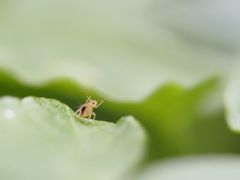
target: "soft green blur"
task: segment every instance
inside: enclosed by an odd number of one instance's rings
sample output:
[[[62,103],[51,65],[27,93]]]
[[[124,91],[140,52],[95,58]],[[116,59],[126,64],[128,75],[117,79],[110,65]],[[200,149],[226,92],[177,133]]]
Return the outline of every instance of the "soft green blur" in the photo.
[[[120,101],[127,100],[142,100],[161,85],[173,81],[190,87],[213,76],[225,73],[230,69],[235,60],[237,44],[222,43],[224,36],[217,36],[221,43],[208,38],[213,30],[215,35],[238,27],[234,20],[228,27],[223,23],[220,29],[215,13],[211,18],[199,21],[199,17],[205,15],[205,7],[209,4],[201,1],[192,3],[186,1],[173,3],[166,1],[131,0],[115,1],[106,0],[102,1],[72,0],[68,1],[46,0],[39,1],[25,0],[1,1],[0,40],[0,63],[1,67],[17,75],[21,81],[33,84],[40,84],[59,77],[68,77],[85,86],[93,87],[109,98]],[[178,17],[184,20],[189,13],[193,14],[191,19],[182,25],[177,21]],[[213,9],[221,15],[231,19],[227,6],[225,11]],[[198,22],[204,31],[191,29]],[[173,9],[176,14],[176,24],[173,15],[168,15]],[[233,36],[231,31],[227,32]],[[208,2],[212,6],[213,2]],[[195,13],[194,9],[199,9]]]
[[[32,0],[2,0],[0,4],[0,96],[14,96],[19,97],[34,96],[57,99],[66,104],[75,111],[84,103],[88,94],[97,99],[105,99],[104,105],[95,110],[98,120],[115,122],[123,116],[132,115],[142,124],[148,135],[148,142],[146,154],[142,157],[145,161],[137,165],[135,170],[145,171],[145,166],[151,165],[155,161],[161,164],[164,159],[193,156],[233,154],[237,157],[240,152],[240,136],[232,131],[239,132],[239,116],[238,75],[231,72],[239,70],[238,60],[239,56],[240,4],[237,0],[201,0],[177,1],[157,0],[153,1],[143,0],[102,1],[72,0],[67,1],[47,0],[38,1]],[[235,80],[224,96],[230,77]],[[131,170],[130,174],[139,174]],[[225,106],[228,110],[225,117]]]

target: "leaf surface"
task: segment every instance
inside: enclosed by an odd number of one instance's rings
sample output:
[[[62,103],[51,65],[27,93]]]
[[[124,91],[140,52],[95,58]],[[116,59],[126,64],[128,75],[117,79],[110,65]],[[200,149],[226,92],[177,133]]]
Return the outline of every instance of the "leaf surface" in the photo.
[[[0,142],[1,146],[0,151],[0,176],[2,180],[28,180],[32,179],[71,180],[83,179],[94,180],[94,179],[111,180],[119,178],[138,165],[144,153],[146,139],[145,132],[139,123],[132,117],[127,117],[123,118],[116,124],[108,122],[98,121],[91,121],[77,117],[69,107],[55,100],[42,98],[27,97],[21,100],[11,97],[3,97],[0,101]]]

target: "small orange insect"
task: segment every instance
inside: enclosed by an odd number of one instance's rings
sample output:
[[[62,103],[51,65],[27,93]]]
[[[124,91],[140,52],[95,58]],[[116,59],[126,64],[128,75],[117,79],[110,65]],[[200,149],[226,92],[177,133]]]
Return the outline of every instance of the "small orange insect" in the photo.
[[[76,112],[76,114],[82,116],[80,117],[91,119],[91,117],[93,117],[92,119],[95,120],[96,116],[96,114],[92,111],[95,109],[99,107],[104,101],[103,99],[99,104],[96,100],[91,99],[91,96],[89,96],[86,101],[85,104],[82,105]]]

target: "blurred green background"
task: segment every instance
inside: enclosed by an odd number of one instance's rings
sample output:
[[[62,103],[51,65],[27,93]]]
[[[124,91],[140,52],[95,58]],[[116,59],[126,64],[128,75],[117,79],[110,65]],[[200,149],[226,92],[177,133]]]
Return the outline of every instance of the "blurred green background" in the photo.
[[[151,1],[145,0],[99,1],[73,0],[67,1],[45,0],[40,1],[26,0],[1,0],[0,6],[0,95],[20,97],[35,96],[57,99],[66,104],[75,111],[84,102],[88,94],[97,99],[106,99],[105,103],[96,111],[98,120],[116,122],[121,116],[132,115],[137,118],[146,130],[149,141],[145,158],[144,165],[170,158],[205,155],[233,154],[238,155],[240,151],[239,135],[231,131],[227,124],[224,103],[224,93],[233,71],[237,70],[240,37],[239,32],[240,2],[233,0],[228,1],[206,0],[189,0],[173,1],[159,0]]]

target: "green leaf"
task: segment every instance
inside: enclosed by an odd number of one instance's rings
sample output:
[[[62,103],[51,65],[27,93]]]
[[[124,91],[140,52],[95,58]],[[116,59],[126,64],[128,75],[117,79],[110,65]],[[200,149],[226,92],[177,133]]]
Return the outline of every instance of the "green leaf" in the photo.
[[[124,0],[116,2],[94,0],[90,2],[87,0],[76,1],[72,0],[60,2],[56,0],[43,0],[36,3],[31,0],[11,0],[7,2],[1,2],[0,23],[0,67],[10,71],[18,76],[21,81],[32,84],[40,84],[59,77],[68,77],[85,86],[92,86],[110,98],[117,100],[142,100],[158,87],[170,81],[174,81],[187,86],[192,86],[216,74],[221,74],[227,70],[232,59],[231,52],[223,52],[221,48],[208,48],[184,39],[181,35],[177,35],[169,31],[168,27],[164,22],[158,23],[158,12],[162,12],[161,8],[155,8],[157,3],[144,0],[139,1],[135,0],[130,1]],[[195,27],[189,23],[188,27]],[[198,24],[202,27],[202,23]]]
[[[208,180],[219,179],[224,180],[229,179],[236,180],[240,179],[240,174],[239,170],[240,166],[240,160],[239,156],[231,155],[221,155],[223,156],[217,155],[219,156],[205,156],[199,157],[183,158],[168,160],[162,162],[158,162],[148,167],[142,171],[137,179],[138,180],[194,180],[203,180],[201,179]]]
[[[98,179],[107,180],[117,179],[124,175],[138,165],[143,156],[146,139],[145,132],[139,123],[131,116],[123,118],[116,124],[107,122],[86,120],[76,116],[70,108],[56,100],[41,98],[28,97],[21,100],[11,97],[4,97],[0,99],[0,142],[1,146],[0,151],[0,180],[26,180],[30,179],[69,180],[85,179],[92,180]]]
[[[205,48],[218,50],[226,53],[237,52],[239,48],[240,39],[238,35],[240,28],[238,20],[240,15],[239,12],[239,2],[234,0],[222,1],[208,0],[210,1],[195,0],[194,2],[190,1],[179,1],[175,0],[171,1],[166,0],[157,1],[156,6],[158,10],[158,16],[159,22],[163,24],[168,27],[168,31],[174,33],[200,47],[205,47]],[[204,26],[201,24],[204,20]],[[225,18],[225,21],[221,20]],[[229,59],[230,61],[233,59]]]
[[[223,112],[222,95],[221,91],[216,94],[216,89],[218,89],[221,84],[218,79],[212,78],[214,79],[204,82],[197,86],[190,89],[184,87],[177,84],[172,84],[166,85],[158,90],[147,99],[141,103],[120,104],[105,104],[105,107],[112,109],[112,111],[119,109],[119,111],[124,111],[127,115],[129,112],[139,119],[146,128],[151,138],[151,151],[150,155],[152,158],[161,157],[191,154],[203,154],[211,152],[220,153],[228,153],[239,152],[239,137],[231,133],[226,126]]]
[[[161,87],[145,100],[139,103],[127,102],[123,103],[107,100],[100,108],[96,109],[97,117],[109,121],[114,121],[125,115],[130,114],[134,115],[145,127],[150,137],[150,153],[146,154],[152,159],[177,155],[215,152],[218,153],[234,153],[239,152],[239,137],[230,132],[226,126],[225,118],[223,113],[222,98],[222,91],[216,93],[221,84],[218,78],[214,78],[189,89],[178,84],[168,84],[163,87]],[[50,98],[58,99],[67,104],[75,111],[79,105],[85,102],[86,96],[84,93],[84,87],[80,86],[75,82],[68,79],[58,79],[41,86],[34,86],[25,84],[20,82],[15,78],[0,70],[0,81],[1,85],[0,92],[0,96],[8,94],[15,96],[24,97],[29,95],[38,96],[42,96]],[[92,89],[89,93],[96,99],[103,98],[103,96]]]
[[[235,73],[235,70],[230,79],[230,81],[226,89],[225,93],[225,97],[224,99],[227,122],[232,131],[238,132],[239,134],[240,130],[240,98],[239,94],[240,90],[239,77],[239,73],[237,70]]]

